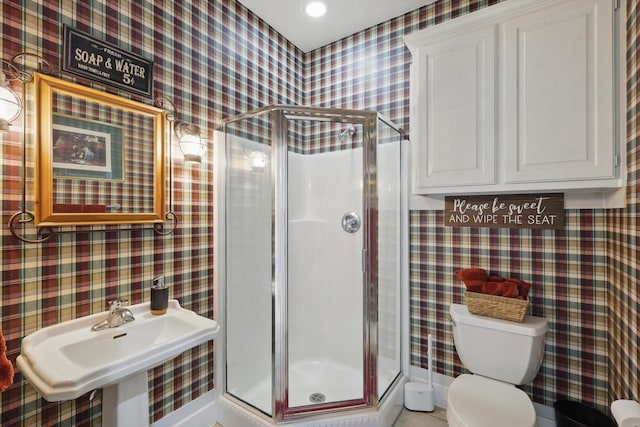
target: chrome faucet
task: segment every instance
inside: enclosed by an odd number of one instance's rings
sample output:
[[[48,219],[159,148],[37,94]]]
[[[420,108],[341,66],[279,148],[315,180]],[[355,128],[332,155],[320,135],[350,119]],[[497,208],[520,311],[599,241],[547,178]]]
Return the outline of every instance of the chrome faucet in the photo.
[[[116,299],[116,300],[109,302],[110,306],[108,316],[108,318],[92,326],[91,331],[97,331],[109,328],[114,328],[130,322],[134,321],[135,319],[131,311],[125,307],[129,301]]]

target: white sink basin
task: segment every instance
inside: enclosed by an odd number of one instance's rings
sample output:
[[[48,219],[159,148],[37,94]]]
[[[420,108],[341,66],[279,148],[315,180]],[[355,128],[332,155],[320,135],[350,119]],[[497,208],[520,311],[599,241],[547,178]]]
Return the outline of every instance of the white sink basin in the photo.
[[[220,328],[216,321],[198,315],[192,311],[182,308],[177,300],[170,300],[167,313],[156,317],[149,312],[149,303],[128,306],[135,317],[134,321],[115,328],[92,332],[91,327],[107,317],[107,312],[91,315],[38,330],[23,339],[20,354],[17,359],[18,367],[29,383],[48,401],[60,401],[74,399],[92,390],[115,384],[130,376],[143,372],[168,360],[191,348],[215,338]]]

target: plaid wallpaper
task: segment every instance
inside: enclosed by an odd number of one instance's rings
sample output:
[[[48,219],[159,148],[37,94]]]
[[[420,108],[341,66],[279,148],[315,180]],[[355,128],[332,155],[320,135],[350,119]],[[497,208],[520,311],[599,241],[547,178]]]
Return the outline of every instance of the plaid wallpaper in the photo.
[[[532,283],[530,298],[530,314],[546,318],[550,322],[541,372],[532,384],[523,387],[536,401],[549,405],[562,396],[606,407],[608,403],[607,388],[607,323],[606,230],[603,212],[567,210],[565,230],[530,230],[444,227],[442,211],[412,212],[410,220],[411,238],[411,288],[412,362],[426,367],[426,335],[432,333],[436,344],[436,371],[452,376],[458,376],[463,370],[455,351],[448,310],[451,303],[461,303],[464,286],[454,275],[455,270],[476,265],[498,275],[517,277]]]
[[[463,370],[455,351],[448,312],[450,303],[462,301],[463,284],[453,275],[455,270],[468,267],[481,267],[499,275],[519,277],[532,283],[531,313],[549,319],[550,325],[541,372],[532,384],[523,387],[535,401],[548,405],[562,397],[586,402],[606,411],[611,397],[639,397],[637,378],[638,340],[635,252],[636,223],[635,218],[636,133],[637,71],[636,58],[638,1],[630,1],[628,23],[631,30],[628,42],[631,68],[628,75],[631,98],[629,110],[630,164],[629,208],[618,211],[592,210],[567,210],[565,229],[557,231],[468,228],[451,229],[444,226],[442,212],[414,211],[410,214],[411,350],[412,365],[427,367],[427,334],[434,335],[436,371],[453,376],[460,374]],[[315,106],[377,110],[408,131],[409,120],[409,65],[411,58],[402,41],[402,35],[493,5],[498,1],[468,0],[441,0],[432,5],[379,25],[307,54],[307,86],[309,103]],[[331,144],[328,137],[322,144]]]
[[[62,53],[62,25],[67,24],[154,61],[154,96],[167,96],[177,105],[179,120],[197,123],[209,138],[210,149],[204,162],[199,167],[183,162],[178,145],[172,146],[173,208],[180,220],[177,230],[167,237],[157,236],[148,226],[83,227],[74,233],[61,233],[46,244],[24,244],[16,240],[4,224],[0,233],[0,260],[2,267],[0,291],[1,329],[7,341],[8,357],[15,364],[23,336],[45,326],[106,310],[108,301],[118,296],[128,298],[133,304],[149,300],[149,287],[154,277],[164,275],[170,287],[170,296],[179,299],[183,306],[208,317],[215,317],[213,295],[213,152],[211,140],[215,123],[221,118],[271,104],[302,104],[304,71],[302,53],[233,0],[137,1],[5,0],[0,5],[1,57],[7,59],[22,51],[39,53],[60,70]],[[69,402],[53,403],[44,401],[18,372],[11,387],[0,394],[0,426],[97,426],[101,424],[101,404],[99,399],[90,402],[87,395]],[[213,344],[209,342],[149,372],[151,421],[155,421],[213,388]],[[21,124],[0,136],[0,188],[3,224],[21,205]],[[131,95],[62,74],[63,78],[126,96]],[[33,176],[32,150],[30,146],[27,175]],[[27,191],[27,206],[32,206],[33,194]]]
[[[627,162],[628,171],[627,208],[610,211],[607,216],[608,248],[609,312],[608,335],[608,352],[610,363],[609,383],[611,400],[618,399],[629,399],[640,400],[640,385],[638,379],[640,348],[638,344],[640,331],[639,307],[640,297],[638,282],[639,264],[638,266],[639,223],[637,217],[639,209],[638,196],[640,185],[638,172],[640,165],[638,156],[640,124],[640,89],[638,84],[640,76],[640,56],[638,52],[638,44],[640,40],[640,1],[632,0],[627,3]]]
[[[210,139],[216,120],[271,104],[292,104],[379,111],[409,131],[409,53],[402,41],[402,35],[492,5],[498,0],[442,0],[309,53],[304,54],[233,0],[141,1],[4,0],[0,5],[2,59],[24,50],[40,53],[60,68],[63,22],[155,61],[155,94],[170,97],[177,104],[179,119],[198,123]],[[456,268],[479,266],[498,274],[518,276],[533,283],[531,312],[549,319],[551,325],[541,374],[526,389],[536,401],[549,405],[561,395],[605,408],[611,398],[638,398],[638,323],[636,279],[637,102],[638,0],[628,0],[629,169],[628,208],[614,211],[592,210],[568,211],[565,230],[445,229],[441,212],[410,212],[412,364],[426,366],[426,334],[434,334],[436,370],[452,376],[463,371],[454,349],[447,312],[450,302],[460,302],[462,286],[452,275]],[[18,243],[3,225],[1,234],[1,327],[8,344],[8,357],[15,362],[23,335],[57,322],[105,310],[107,301],[120,295],[135,303],[148,300],[148,287],[153,277],[164,273],[173,296],[198,313],[213,317],[213,194],[212,149],[200,167],[183,163],[176,145],[173,150],[173,206],[181,221],[174,234],[162,238],[143,226],[81,228],[75,233],[62,233],[47,244],[33,245]],[[213,344],[206,344],[149,372],[153,422],[213,387]],[[18,373],[14,385],[0,395],[2,426],[100,425],[101,409],[99,399],[89,403],[87,395],[70,402],[52,403],[42,400]],[[20,125],[1,137],[0,182],[3,224],[21,206]],[[323,151],[325,142],[314,142],[314,151]],[[32,176],[31,159],[27,173]]]

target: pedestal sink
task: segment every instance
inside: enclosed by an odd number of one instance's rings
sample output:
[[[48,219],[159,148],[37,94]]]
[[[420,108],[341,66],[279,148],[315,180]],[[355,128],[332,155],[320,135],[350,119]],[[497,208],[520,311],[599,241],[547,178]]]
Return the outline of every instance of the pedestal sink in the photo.
[[[20,354],[17,359],[17,366],[30,384],[48,401],[61,401],[73,399],[95,389],[103,388],[103,426],[108,427],[121,427],[148,426],[149,408],[147,370],[175,357],[185,351],[215,338],[220,328],[218,323],[181,307],[177,300],[170,300],[166,314],[158,316],[151,315],[148,303],[127,306],[135,317],[134,321],[115,328],[92,332],[91,327],[107,318],[107,312],[91,315],[44,328],[29,335],[23,339]]]

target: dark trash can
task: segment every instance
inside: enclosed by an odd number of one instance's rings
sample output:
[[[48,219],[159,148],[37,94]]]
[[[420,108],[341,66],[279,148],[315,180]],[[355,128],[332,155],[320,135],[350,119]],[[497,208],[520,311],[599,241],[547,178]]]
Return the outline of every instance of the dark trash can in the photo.
[[[557,427],[616,427],[616,425],[610,417],[596,409],[581,403],[567,400],[559,400],[554,403],[554,408]]]

